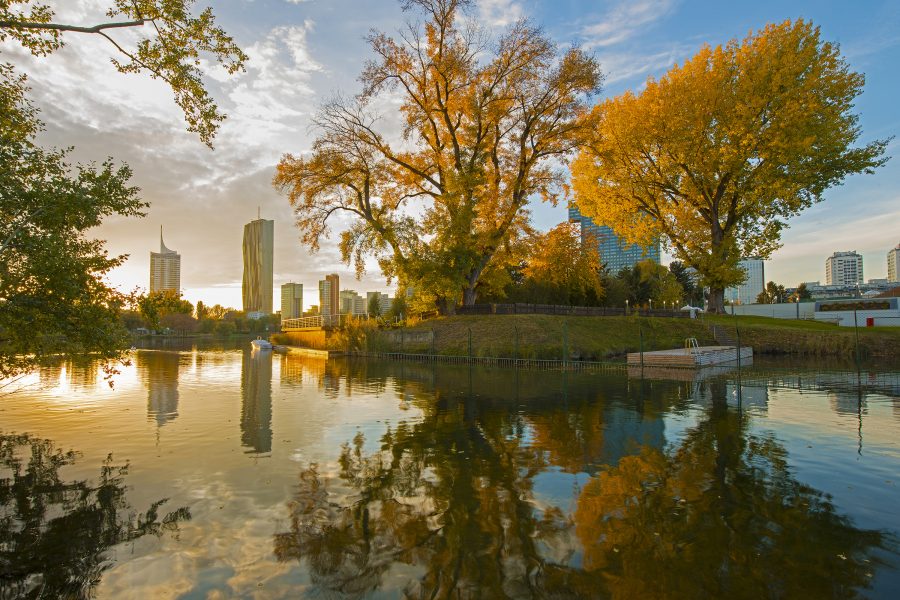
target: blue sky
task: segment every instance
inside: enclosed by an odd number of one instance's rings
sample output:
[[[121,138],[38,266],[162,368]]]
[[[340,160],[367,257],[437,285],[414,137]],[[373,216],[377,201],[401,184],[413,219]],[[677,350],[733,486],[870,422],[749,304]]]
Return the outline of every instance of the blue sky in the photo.
[[[316,303],[316,281],[326,272],[339,271],[343,287],[388,290],[376,267],[368,270],[362,282],[353,281],[350,268],[339,263],[334,235],[315,256],[299,245],[287,201],[268,185],[280,155],[306,151],[315,135],[308,124],[318,105],[336,92],[356,93],[358,72],[370,54],[364,38],[372,28],[394,33],[408,16],[395,0],[234,0],[209,2],[222,25],[250,55],[247,73],[229,80],[214,68],[208,69],[208,87],[229,117],[212,152],[184,130],[183,120],[166,86],[145,76],[117,74],[108,61],[110,49],[102,40],[68,36],[68,46],[51,57],[34,60],[9,43],[0,46],[1,60],[13,62],[29,74],[32,93],[48,126],[43,141],[58,146],[74,145],[79,160],[101,160],[108,155],[129,162],[151,208],[144,220],[112,220],[97,230],[112,252],[131,254],[129,262],[111,275],[112,282],[126,289],[147,286],[150,251],[157,249],[159,225],[165,228],[166,245],[182,253],[182,283],[188,298],[240,306],[242,225],[257,214],[276,220],[275,285],[294,280],[304,284],[306,306]],[[692,56],[703,43],[717,45],[773,22],[804,17],[821,27],[823,39],[838,43],[853,69],[867,74],[866,89],[857,102],[864,142],[896,135],[899,129],[897,66],[900,60],[900,1],[838,2],[704,2],[665,0],[555,1],[479,0],[471,8],[471,17],[498,31],[521,16],[537,21],[561,47],[577,44],[595,53],[606,76],[602,97],[640,89],[649,76],[658,77],[674,64]],[[863,253],[866,279],[886,276],[886,251],[900,243],[900,162],[892,160],[874,176],[855,176],[826,194],[826,200],[792,221],[783,238],[784,245],[766,264],[766,277],[788,285],[824,279],[824,259],[835,250],[857,250]],[[82,24],[99,22],[108,0],[52,1],[61,21]],[[564,207],[532,206],[535,224],[545,230],[565,219]],[[391,128],[391,104],[386,103],[385,127]],[[896,139],[888,152],[897,153]]]

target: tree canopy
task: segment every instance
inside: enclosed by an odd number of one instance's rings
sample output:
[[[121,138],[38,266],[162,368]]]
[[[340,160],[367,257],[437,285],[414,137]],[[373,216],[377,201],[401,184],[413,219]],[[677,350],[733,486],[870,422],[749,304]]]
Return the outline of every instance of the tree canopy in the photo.
[[[339,97],[325,104],[314,121],[319,133],[310,155],[298,157],[286,154],[280,163],[273,184],[288,193],[304,243],[314,251],[329,232],[335,213],[350,216],[351,226],[342,233],[340,247],[344,259],[362,272],[366,256],[376,257],[384,274],[448,311],[460,301],[471,305],[496,272],[515,259],[514,241],[529,229],[527,203],[536,196],[555,202],[565,175],[559,166],[574,149],[586,128],[587,99],[599,90],[600,74],[596,61],[576,47],[561,54],[547,36],[525,20],[510,26],[495,43],[470,19],[461,19],[467,0],[409,0],[403,7],[417,10],[426,17],[424,24],[410,23],[397,38],[375,32],[368,38],[375,58],[367,63],[360,77],[364,90],[353,99]],[[401,96],[402,140],[392,141],[375,111],[376,99],[392,92]]]
[[[805,20],[770,25],[744,39],[713,48],[706,46],[681,66],[677,65],[658,81],[650,79],[640,95],[629,92],[599,104],[590,116],[595,130],[573,165],[573,183],[580,212],[611,227],[629,242],[645,244],[660,237],[678,259],[698,271],[702,285],[710,287],[710,309],[723,311],[723,288],[738,284],[744,276],[737,262],[746,256],[768,257],[777,247],[787,220],[821,199],[825,191],[853,173],[870,173],[884,162],[885,140],[855,147],[861,132],[852,102],[863,91],[864,75],[851,71],[836,45],[822,40],[818,29]]]
[[[32,368],[45,357],[52,354],[77,355],[92,352],[107,360],[120,359],[130,342],[118,316],[126,297],[106,284],[104,275],[124,261],[125,256],[109,257],[101,241],[89,239],[84,234],[110,215],[139,216],[147,205],[137,198],[138,189],[127,184],[132,172],[127,166],[116,166],[109,160],[100,165],[71,165],[65,151],[40,149],[33,141],[41,125],[25,96],[24,77],[14,75],[9,65],[0,65],[0,236],[0,378],[17,375]]]
[[[224,118],[202,84],[200,65],[200,55],[211,55],[230,75],[242,69],[247,57],[226,32],[217,26],[211,8],[205,8],[196,17],[190,13],[194,0],[110,0],[106,15],[112,21],[91,25],[75,25],[54,22],[55,13],[49,5],[29,0],[0,0],[0,41],[10,38],[19,42],[35,56],[47,55],[64,45],[64,34],[73,33],[98,35],[109,41],[119,57],[111,59],[117,70],[123,73],[149,72],[153,78],[162,79],[172,88],[175,101],[184,113],[189,131],[197,133],[202,141],[211,147],[213,137]],[[147,33],[132,47],[115,37],[113,32],[123,27]]]

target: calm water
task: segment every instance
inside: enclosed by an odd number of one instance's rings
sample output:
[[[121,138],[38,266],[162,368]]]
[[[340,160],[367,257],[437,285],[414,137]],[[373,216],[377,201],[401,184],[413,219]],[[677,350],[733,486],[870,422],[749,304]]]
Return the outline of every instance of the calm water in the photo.
[[[0,597],[198,598],[593,597],[635,598],[900,597],[900,372],[855,373],[759,367],[705,379],[681,381],[630,378],[623,374],[581,374],[372,362],[319,361],[241,350],[139,350],[110,388],[91,365],[61,365],[41,371],[19,392],[0,398]]]

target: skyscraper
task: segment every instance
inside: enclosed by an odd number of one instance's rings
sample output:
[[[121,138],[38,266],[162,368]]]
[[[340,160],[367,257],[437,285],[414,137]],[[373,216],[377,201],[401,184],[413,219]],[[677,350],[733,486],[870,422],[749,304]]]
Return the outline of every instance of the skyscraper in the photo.
[[[303,312],[303,285],[295,283],[289,283],[281,285],[281,316],[282,320],[287,319],[301,317]]]
[[[339,276],[336,274],[331,274],[326,276],[325,280],[319,280],[319,298],[320,314],[324,316],[336,316],[340,314],[340,293]]]
[[[150,292],[171,291],[180,292],[180,256],[176,251],[169,249],[164,245],[161,225],[160,230],[160,253],[150,252]]]
[[[733,303],[742,304],[755,304],[757,297],[765,290],[764,261],[758,258],[748,258],[740,261],[739,266],[746,272],[746,277],[743,283],[736,287],[727,288],[724,293],[726,299]]]
[[[831,256],[826,259],[826,285],[841,285],[850,287],[864,283],[863,272],[863,257],[855,251],[850,251],[846,252],[836,252]]]
[[[900,267],[900,243],[897,246],[889,251],[887,255],[887,272],[888,270],[887,278],[888,282],[900,282],[900,272],[898,272],[898,267]]]
[[[569,221],[580,224],[582,241],[591,238],[595,239],[597,244],[601,263],[605,264],[611,274],[616,274],[624,268],[631,268],[640,261],[650,260],[656,263],[660,263],[660,248],[658,243],[645,248],[637,245],[629,245],[616,235],[610,227],[596,224],[588,217],[581,215],[577,208],[570,205],[568,209]]]
[[[242,289],[243,309],[249,316],[253,315],[258,316],[272,313],[273,305],[273,266],[274,244],[274,221],[259,218],[245,225],[243,237],[243,280]]]

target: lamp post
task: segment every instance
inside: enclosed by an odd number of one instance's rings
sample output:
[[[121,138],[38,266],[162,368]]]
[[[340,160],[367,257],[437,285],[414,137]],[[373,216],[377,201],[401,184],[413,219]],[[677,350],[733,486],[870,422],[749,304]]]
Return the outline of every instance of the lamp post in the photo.
[[[649,305],[649,310],[653,311],[652,310],[652,299],[648,299]]]

